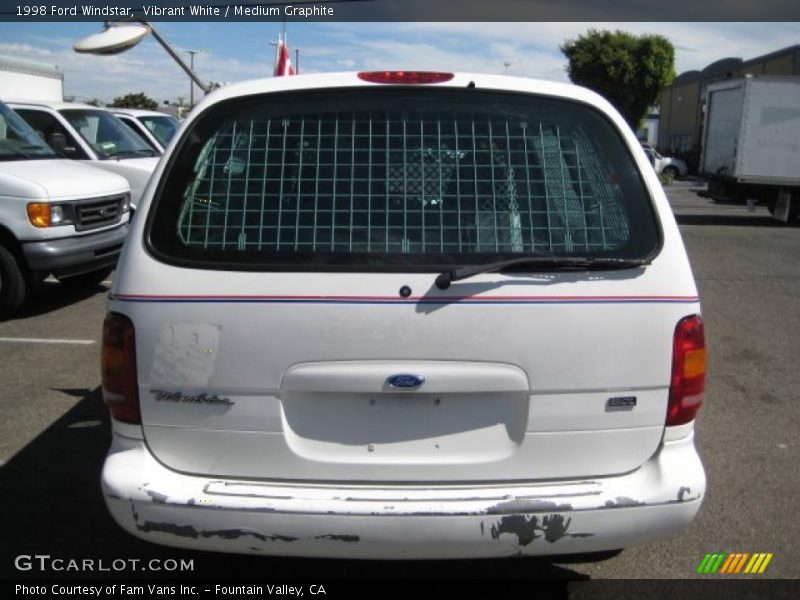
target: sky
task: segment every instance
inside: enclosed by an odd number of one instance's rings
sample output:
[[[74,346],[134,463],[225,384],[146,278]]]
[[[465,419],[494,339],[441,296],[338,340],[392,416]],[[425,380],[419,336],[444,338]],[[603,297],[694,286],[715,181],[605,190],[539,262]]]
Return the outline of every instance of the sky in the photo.
[[[654,33],[665,35],[676,47],[676,72],[702,68],[719,59],[732,56],[747,59],[800,43],[800,23],[376,23],[288,23],[289,48],[300,50],[300,73],[392,69],[461,71],[495,73],[508,72],[513,75],[567,81],[566,62],[558,46],[592,28],[625,30],[635,34]],[[60,67],[65,74],[65,94],[83,101],[96,98],[108,103],[116,96],[132,92],[143,92],[160,102],[189,98],[189,79],[150,36],[127,53],[106,57],[75,54],[71,48],[76,39],[101,31],[100,23],[4,23],[0,23],[0,53]],[[278,22],[231,23],[227,22],[205,23],[158,23],[159,31],[179,50],[203,50],[195,59],[195,69],[205,81],[231,82],[271,76],[275,48],[269,44],[283,28]],[[195,88],[195,100],[201,92]]]

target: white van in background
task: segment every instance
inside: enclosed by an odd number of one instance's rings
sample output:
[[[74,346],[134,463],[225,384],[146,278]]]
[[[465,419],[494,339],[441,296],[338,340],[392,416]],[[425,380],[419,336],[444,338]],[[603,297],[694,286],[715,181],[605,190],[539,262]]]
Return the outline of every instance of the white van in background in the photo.
[[[174,116],[159,112],[148,110],[132,108],[108,108],[118,118],[152,147],[162,153],[180,126],[180,121]]]
[[[116,521],[135,536],[162,544],[226,552],[375,559],[458,558],[603,552],[669,537],[689,526],[704,497],[706,476],[694,444],[694,419],[702,400],[705,376],[705,346],[698,294],[680,233],[658,178],[631,129],[607,101],[587,89],[560,83],[494,75],[415,72],[364,72],[279,77],[227,86],[207,97],[189,116],[155,173],[125,246],[110,294],[103,343],[103,394],[112,416],[113,440],[101,475],[105,501]]]
[[[129,181],[132,205],[136,207],[139,199],[159,159],[161,152],[153,148],[130,130],[108,110],[81,103],[10,100],[6,103],[41,135],[54,150],[63,157],[91,162],[92,165],[122,176]]]
[[[685,177],[688,173],[688,168],[685,162],[676,158],[662,155],[652,147],[643,145],[643,149],[655,171],[659,174],[665,174],[670,176],[675,179]]]
[[[115,265],[128,229],[130,195],[127,181],[121,176],[73,161],[61,158],[9,107],[0,102],[0,320],[9,317],[23,305],[32,284],[52,273],[66,285],[93,286],[107,278]]]

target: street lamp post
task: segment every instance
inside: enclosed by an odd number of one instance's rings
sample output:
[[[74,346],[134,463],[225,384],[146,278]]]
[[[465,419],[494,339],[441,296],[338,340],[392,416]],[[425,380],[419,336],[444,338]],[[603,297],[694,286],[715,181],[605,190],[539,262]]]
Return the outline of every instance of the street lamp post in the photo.
[[[152,24],[142,19],[134,19],[124,23],[107,22],[102,32],[90,35],[79,40],[73,46],[74,52],[100,55],[111,55],[123,52],[138,44],[149,32],[199,88],[208,93],[219,86],[212,84],[205,83],[181,57]]]

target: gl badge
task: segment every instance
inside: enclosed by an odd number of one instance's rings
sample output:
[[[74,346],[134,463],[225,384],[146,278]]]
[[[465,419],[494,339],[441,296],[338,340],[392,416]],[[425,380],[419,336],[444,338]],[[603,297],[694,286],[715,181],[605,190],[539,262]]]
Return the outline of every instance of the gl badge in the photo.
[[[626,396],[622,397],[612,397],[607,400],[607,408],[609,409],[624,410],[628,409],[629,410],[634,408],[637,404],[637,398],[634,396]]]

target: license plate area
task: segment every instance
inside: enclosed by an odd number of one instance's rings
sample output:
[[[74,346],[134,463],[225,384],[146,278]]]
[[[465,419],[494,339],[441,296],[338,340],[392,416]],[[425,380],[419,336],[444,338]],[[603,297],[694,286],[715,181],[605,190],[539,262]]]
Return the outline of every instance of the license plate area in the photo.
[[[508,458],[523,442],[528,412],[528,395],[522,392],[438,393],[405,392],[350,393],[288,392],[282,396],[283,431],[290,449],[302,458],[324,462],[376,464],[464,464],[496,461]]]

